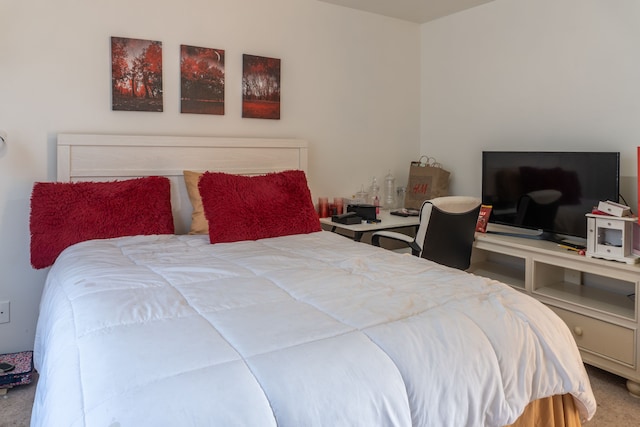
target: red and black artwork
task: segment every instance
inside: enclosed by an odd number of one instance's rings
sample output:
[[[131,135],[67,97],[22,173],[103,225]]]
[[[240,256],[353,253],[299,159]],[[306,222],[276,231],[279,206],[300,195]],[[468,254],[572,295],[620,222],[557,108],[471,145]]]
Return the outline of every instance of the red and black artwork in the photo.
[[[181,45],[180,55],[181,83],[181,113],[187,113],[221,115],[225,114],[225,50]]]
[[[280,59],[263,57],[243,54],[243,71],[242,90],[243,94],[242,111],[242,117],[247,118],[276,119],[280,119],[280,83],[281,63]]]
[[[162,42],[155,41],[116,37],[111,37],[112,74],[112,110],[131,111],[144,111],[163,112],[162,59]]]

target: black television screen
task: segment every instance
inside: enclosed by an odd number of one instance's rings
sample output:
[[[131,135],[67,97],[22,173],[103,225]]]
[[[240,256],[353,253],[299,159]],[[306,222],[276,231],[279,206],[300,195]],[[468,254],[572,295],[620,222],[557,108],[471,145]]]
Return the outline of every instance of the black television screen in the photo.
[[[484,151],[482,167],[482,203],[493,206],[489,222],[541,231],[536,237],[553,241],[564,242],[569,237],[586,238],[586,215],[603,200],[619,201],[619,152],[536,152],[514,151]]]

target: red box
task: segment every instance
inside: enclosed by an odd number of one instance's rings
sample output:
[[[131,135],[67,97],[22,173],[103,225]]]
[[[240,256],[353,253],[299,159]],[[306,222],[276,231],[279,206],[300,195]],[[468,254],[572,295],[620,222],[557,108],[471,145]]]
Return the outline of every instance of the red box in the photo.
[[[0,389],[13,387],[19,385],[25,385],[31,383],[34,369],[33,364],[33,351],[26,351],[24,352],[13,353],[0,355],[0,362],[8,363],[15,366],[13,370],[8,372],[0,373]]]

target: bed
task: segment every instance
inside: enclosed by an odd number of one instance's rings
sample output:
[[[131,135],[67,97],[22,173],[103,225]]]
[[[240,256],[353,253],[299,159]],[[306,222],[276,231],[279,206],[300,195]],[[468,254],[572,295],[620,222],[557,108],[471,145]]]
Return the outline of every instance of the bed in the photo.
[[[139,177],[169,177],[157,190],[138,193],[126,187],[127,206],[141,198],[144,209],[122,210],[128,221],[107,224],[104,229],[122,228],[122,236],[86,235],[38,261],[38,267],[51,263],[42,297],[33,358],[39,375],[31,426],[212,426],[479,426],[532,425],[532,419],[544,420],[544,425],[573,426],[592,418],[597,406],[576,345],[565,324],[545,306],[499,282],[438,265],[429,261],[360,243],[320,229],[306,184],[307,143],[300,140],[125,136],[64,134],[58,136],[58,182],[42,188],[58,197],[74,182],[93,186],[102,181],[108,191],[114,179],[138,182]],[[206,171],[198,180],[209,233],[190,234],[195,206],[183,171]],[[32,194],[32,253],[43,244],[33,239],[36,206],[43,196]],[[167,196],[156,206],[145,197],[156,191]],[[148,210],[168,213],[145,224]],[[100,222],[84,210],[77,221]],[[46,221],[61,212],[49,202]],[[92,193],[91,204],[107,203]],[[261,188],[258,197],[246,188]],[[64,202],[68,210],[76,201]]]

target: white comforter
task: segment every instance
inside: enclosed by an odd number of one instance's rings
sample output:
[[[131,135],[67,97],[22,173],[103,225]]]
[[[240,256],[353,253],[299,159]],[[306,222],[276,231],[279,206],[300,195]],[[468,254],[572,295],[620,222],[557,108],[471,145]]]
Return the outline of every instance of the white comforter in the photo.
[[[43,296],[35,346],[35,364],[40,374],[31,426],[412,426],[500,426],[513,422],[531,400],[556,394],[572,393],[585,420],[592,417],[597,407],[579,353],[567,327],[544,305],[500,283],[436,265],[425,260],[380,249],[325,232],[255,241],[210,245],[207,236],[142,236],[84,242],[65,250],[50,271]]]

